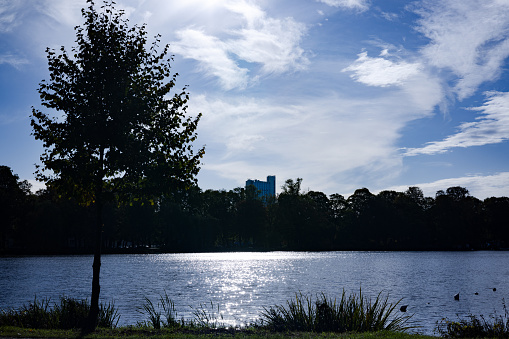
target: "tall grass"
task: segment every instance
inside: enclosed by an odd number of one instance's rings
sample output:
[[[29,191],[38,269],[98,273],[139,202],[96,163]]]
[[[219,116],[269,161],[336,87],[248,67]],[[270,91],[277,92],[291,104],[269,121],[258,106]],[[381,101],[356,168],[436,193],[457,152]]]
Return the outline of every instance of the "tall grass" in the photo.
[[[388,296],[382,297],[380,292],[374,300],[364,297],[361,289],[358,294],[353,293],[348,297],[343,289],[341,299],[329,298],[324,294],[320,294],[314,299],[301,293],[295,295],[295,299],[288,300],[286,305],[278,305],[264,310],[261,315],[262,324],[275,331],[300,331],[323,332],[348,332],[353,331],[362,332],[386,330],[395,331],[404,331],[411,328],[408,324],[411,316],[395,314],[396,308],[401,300],[393,304],[388,302]]]
[[[210,304],[202,304],[197,308],[193,308],[193,313],[194,319],[190,321],[190,325],[197,327],[208,328],[217,328],[226,327],[223,316],[220,311],[218,303],[215,307],[211,300]]]
[[[404,331],[412,327],[407,325],[411,316],[400,314],[394,314],[400,301],[393,304],[388,302],[388,296],[382,297],[381,293],[374,299],[370,299],[364,296],[361,290],[356,294],[347,295],[343,289],[340,299],[332,299],[323,294],[318,294],[315,299],[299,293],[285,305],[277,305],[264,310],[259,321],[255,322],[255,327],[259,326],[269,330],[280,331],[341,332],[360,332],[385,330]],[[49,298],[40,301],[35,298],[34,302],[17,310],[0,311],[0,326],[12,326],[28,328],[51,329],[62,329],[81,328],[88,314],[90,306],[86,300],[78,300],[67,298],[61,298],[59,304],[55,304],[51,307]],[[211,304],[202,304],[197,308],[191,307],[194,318],[185,322],[183,318],[179,320],[175,305],[166,292],[155,303],[145,297],[145,304],[137,311],[147,316],[147,321],[138,324],[138,326],[147,326],[155,329],[180,327],[204,329],[206,330],[227,329],[218,305]],[[116,327],[119,316],[113,304],[102,305],[100,307],[99,327]]]
[[[451,321],[445,317],[441,322],[438,322],[435,330],[443,337],[450,338],[463,338],[467,337],[472,338],[509,338],[509,313],[505,304],[505,300],[503,300],[504,315],[490,315],[487,320],[483,315],[478,316],[470,315],[463,319],[459,319],[458,321]]]
[[[147,326],[156,329],[174,327],[183,327],[207,329],[218,329],[227,327],[223,322],[223,316],[220,311],[219,305],[215,305],[212,301],[208,304],[201,304],[196,308],[191,306],[193,318],[186,321],[183,317],[179,320],[177,312],[175,308],[174,302],[170,299],[165,290],[164,295],[159,295],[159,301],[155,304],[145,296],[145,303],[137,311],[146,316],[146,320],[137,324],[141,327]]]
[[[70,298],[62,297],[59,304],[55,303],[51,307],[49,299],[38,300],[35,296],[34,301],[17,309],[3,310],[0,311],[0,326],[13,326],[25,328],[44,329],[66,329],[81,328],[89,312],[90,306],[86,300],[78,300]],[[100,309],[98,323],[98,327],[113,328],[117,326],[120,316],[112,303],[100,304]]]
[[[147,316],[148,320],[144,324],[152,327],[155,329],[160,329],[162,325],[162,327],[166,328],[179,326],[184,324],[183,319],[180,323],[177,318],[178,314],[175,308],[174,302],[170,299],[168,295],[165,290],[164,295],[160,295],[159,300],[156,307],[152,301],[145,296],[145,303],[138,311],[138,312]]]

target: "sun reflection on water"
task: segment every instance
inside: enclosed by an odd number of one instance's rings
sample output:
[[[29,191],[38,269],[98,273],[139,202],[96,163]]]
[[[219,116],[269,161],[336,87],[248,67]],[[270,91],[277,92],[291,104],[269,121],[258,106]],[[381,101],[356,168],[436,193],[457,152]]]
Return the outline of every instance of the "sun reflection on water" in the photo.
[[[218,321],[231,325],[242,325],[258,319],[264,308],[283,304],[300,292],[309,295],[323,292],[331,296],[339,296],[344,288],[347,293],[358,292],[361,285],[363,294],[375,297],[379,292],[389,293],[391,303],[403,297],[415,314],[413,319],[422,322],[427,333],[431,333],[435,322],[445,316],[455,318],[457,314],[492,314],[495,309],[501,313],[501,299],[509,290],[508,252],[488,252],[481,251],[468,253],[430,252],[279,252],[259,253],[255,252],[141,255],[107,255],[103,257],[101,277],[101,300],[105,302],[113,301],[121,314],[120,325],[134,324],[147,319],[138,312],[148,298],[156,303],[165,292],[174,302],[180,318],[193,319],[193,310],[202,305],[208,312],[224,317]],[[8,272],[0,278],[0,307],[18,307],[32,300],[34,295],[58,300],[62,295],[77,298],[88,298],[90,290],[91,276],[87,269],[92,261],[92,256],[57,256],[53,257],[0,258],[0,272]],[[462,294],[461,302],[457,302],[451,297],[460,290]]]
[[[169,272],[174,270],[175,262],[180,268],[179,276],[185,276],[188,288],[179,295],[180,302],[176,300],[176,304],[182,304],[185,299],[188,303],[201,297],[200,303],[212,302],[213,304],[218,305],[225,324],[236,325],[246,324],[258,318],[259,313],[278,289],[284,288],[287,283],[288,274],[292,272],[295,255],[291,256],[284,252],[259,253],[255,252],[227,252],[223,253],[205,253],[161,255],[154,259],[160,264],[166,264]],[[173,279],[172,284],[179,283],[178,276]],[[306,260],[311,256],[307,255]],[[202,299],[205,294],[206,299]]]

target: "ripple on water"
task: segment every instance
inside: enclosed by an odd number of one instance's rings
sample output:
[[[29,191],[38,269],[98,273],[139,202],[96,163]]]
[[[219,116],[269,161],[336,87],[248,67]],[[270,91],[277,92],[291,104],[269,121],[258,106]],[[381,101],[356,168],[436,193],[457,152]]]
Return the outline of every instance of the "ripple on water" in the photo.
[[[348,292],[358,292],[360,287],[365,295],[374,297],[380,292],[388,293],[391,303],[404,297],[404,303],[409,305],[408,310],[425,333],[432,334],[435,322],[445,316],[455,320],[457,315],[502,313],[502,300],[509,292],[509,252],[287,252],[247,253],[228,253],[137,255],[103,255],[101,296],[103,301],[114,301],[122,316],[119,324],[134,324],[144,318],[137,310],[143,305],[145,297],[155,301],[166,291],[173,301],[180,316],[192,318],[193,307],[211,307],[210,312],[219,310],[225,322],[232,325],[246,323],[257,319],[263,308],[284,303],[298,292],[309,294],[324,292],[331,296],[339,296],[344,288]],[[18,307],[32,300],[35,294],[40,298],[48,297],[54,300],[64,295],[77,298],[88,298],[90,293],[92,256],[50,256],[46,257],[0,258],[0,308]],[[460,300],[456,302],[452,296],[460,291]]]

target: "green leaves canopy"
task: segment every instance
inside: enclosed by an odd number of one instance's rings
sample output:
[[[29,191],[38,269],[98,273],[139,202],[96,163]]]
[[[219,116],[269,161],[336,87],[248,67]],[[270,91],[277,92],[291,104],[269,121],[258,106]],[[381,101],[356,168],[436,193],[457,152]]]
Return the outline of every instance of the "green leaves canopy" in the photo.
[[[35,138],[43,141],[46,151],[40,156],[44,167],[37,170],[38,179],[86,203],[92,203],[104,192],[113,193],[125,201],[138,196],[155,196],[175,188],[186,187],[194,183],[204,149],[193,152],[192,144],[196,139],[196,128],[201,114],[191,118],[186,111],[189,97],[185,87],[180,93],[170,94],[175,85],[177,74],[171,73],[167,44],[159,53],[159,35],[148,47],[145,26],[129,28],[123,12],[113,9],[113,2],[106,2],[99,14],[95,9],[93,1],[89,0],[89,8],[81,10],[85,21],[84,27],[76,26],[77,44],[69,54],[63,46],[59,52],[48,48],[47,53],[50,76],[48,81],[43,80],[38,89],[43,106],[63,113],[62,118],[54,118],[34,108],[31,121]]]

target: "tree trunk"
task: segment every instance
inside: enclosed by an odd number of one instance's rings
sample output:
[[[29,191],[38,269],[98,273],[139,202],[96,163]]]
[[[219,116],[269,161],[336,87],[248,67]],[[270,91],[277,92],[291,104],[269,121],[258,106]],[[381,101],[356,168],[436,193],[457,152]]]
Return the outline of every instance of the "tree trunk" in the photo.
[[[99,306],[100,284],[101,253],[102,251],[102,233],[103,229],[102,210],[103,208],[101,199],[97,199],[96,204],[97,213],[96,220],[96,231],[94,256],[93,265],[93,270],[92,289],[90,310],[88,316],[84,329],[85,333],[89,333],[94,331],[98,324]]]
[[[98,323],[99,307],[100,285],[100,278],[101,258],[102,244],[103,222],[103,172],[104,148],[101,146],[99,153],[100,154],[99,163],[100,172],[97,178],[95,197],[96,211],[96,230],[95,245],[93,265],[93,270],[92,289],[90,309],[86,323],[83,329],[83,333],[89,333],[95,330]]]

